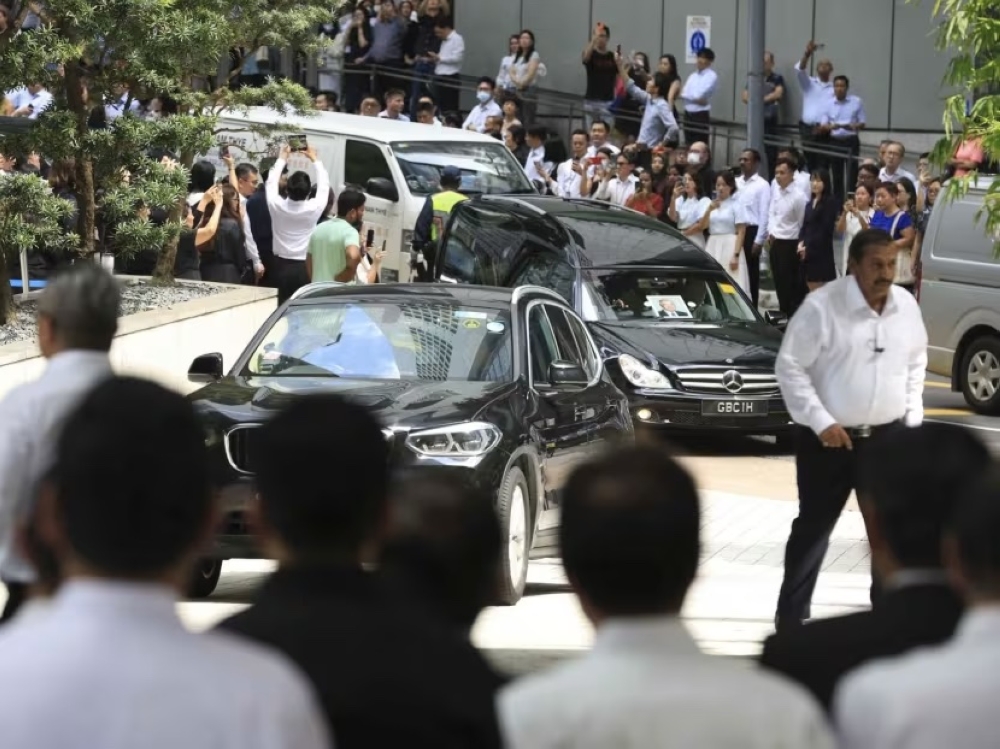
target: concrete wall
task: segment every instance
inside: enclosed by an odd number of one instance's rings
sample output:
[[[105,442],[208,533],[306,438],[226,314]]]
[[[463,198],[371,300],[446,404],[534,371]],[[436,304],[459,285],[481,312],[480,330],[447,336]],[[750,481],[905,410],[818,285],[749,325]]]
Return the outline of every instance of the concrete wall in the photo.
[[[191,361],[198,355],[213,352],[222,352],[228,368],[267,318],[276,308],[276,290],[241,286],[229,291],[179,304],[173,309],[144,312],[124,317],[110,355],[116,372],[149,378],[184,393],[188,393],[199,387],[187,381],[186,374]],[[0,398],[17,385],[38,378],[45,366],[34,341],[0,346]]]
[[[712,20],[710,45],[717,54],[716,68],[721,78],[712,113],[720,120],[744,121],[744,106],[738,97],[747,80],[747,0],[468,0],[462,0],[457,12],[457,28],[466,40],[465,74],[495,74],[511,33],[526,27],[536,34],[538,49],[549,70],[541,85],[545,88],[582,94],[586,80],[579,56],[596,21],[610,24],[613,44],[622,44],[623,51],[640,50],[655,58],[664,51],[676,54],[685,77],[694,67],[683,63],[687,15],[710,15]],[[915,4],[900,0],[769,0],[766,44],[777,56],[777,68],[790,83],[782,118],[786,124],[799,120],[801,98],[791,70],[811,37],[827,46],[816,55],[832,58],[836,72],[850,77],[853,91],[865,100],[870,130],[940,130],[944,91],[940,86],[947,58],[934,49],[930,3]]]

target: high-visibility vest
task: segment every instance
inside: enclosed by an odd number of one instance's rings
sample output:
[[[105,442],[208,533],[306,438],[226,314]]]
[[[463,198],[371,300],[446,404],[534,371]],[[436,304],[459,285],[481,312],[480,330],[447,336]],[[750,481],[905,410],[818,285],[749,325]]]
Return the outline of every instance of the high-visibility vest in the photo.
[[[453,191],[445,191],[435,194],[431,197],[433,213],[433,222],[431,230],[431,239],[436,242],[443,232],[444,226],[453,208],[459,203],[469,199],[460,193]]]

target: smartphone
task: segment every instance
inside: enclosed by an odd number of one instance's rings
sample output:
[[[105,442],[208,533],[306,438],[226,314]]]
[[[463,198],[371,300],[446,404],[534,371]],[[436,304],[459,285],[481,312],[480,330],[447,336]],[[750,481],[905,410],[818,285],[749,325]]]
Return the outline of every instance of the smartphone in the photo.
[[[587,162],[589,165],[596,166],[600,165],[602,162],[602,158],[599,156],[596,156],[587,158]]]
[[[367,231],[366,242],[366,248],[372,247],[374,243],[375,232],[372,228]]]
[[[292,151],[303,151],[307,150],[308,146],[307,136],[304,134],[299,134],[297,135],[289,136],[288,142],[289,146]]]
[[[616,53],[620,58],[621,54],[621,46],[619,43],[616,48]]]
[[[220,154],[223,159],[229,158],[231,154],[229,145],[222,145],[220,149]]]

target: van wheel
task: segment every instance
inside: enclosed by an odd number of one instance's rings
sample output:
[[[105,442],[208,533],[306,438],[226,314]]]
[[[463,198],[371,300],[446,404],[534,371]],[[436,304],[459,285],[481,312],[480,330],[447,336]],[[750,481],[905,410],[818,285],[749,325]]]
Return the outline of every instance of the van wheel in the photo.
[[[975,339],[966,349],[961,362],[959,373],[960,386],[967,403],[976,413],[988,415],[1000,415],[1000,338],[989,335]]]
[[[189,598],[196,599],[206,598],[213,593],[219,581],[223,562],[218,559],[204,559],[199,562],[191,575],[187,592]]]
[[[498,493],[498,510],[503,542],[499,563],[500,576],[498,598],[498,605],[514,605],[521,599],[526,583],[530,545],[531,526],[529,494],[527,481],[522,471],[515,465],[505,476]]]

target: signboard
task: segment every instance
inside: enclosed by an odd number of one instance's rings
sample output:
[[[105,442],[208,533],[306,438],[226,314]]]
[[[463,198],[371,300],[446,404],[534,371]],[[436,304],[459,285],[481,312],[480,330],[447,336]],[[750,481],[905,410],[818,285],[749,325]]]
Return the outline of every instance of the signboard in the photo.
[[[711,46],[711,16],[687,16],[686,23],[686,41],[685,45],[686,51],[686,63],[691,64],[696,62],[698,52]]]

